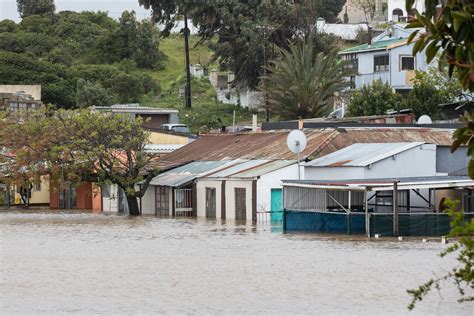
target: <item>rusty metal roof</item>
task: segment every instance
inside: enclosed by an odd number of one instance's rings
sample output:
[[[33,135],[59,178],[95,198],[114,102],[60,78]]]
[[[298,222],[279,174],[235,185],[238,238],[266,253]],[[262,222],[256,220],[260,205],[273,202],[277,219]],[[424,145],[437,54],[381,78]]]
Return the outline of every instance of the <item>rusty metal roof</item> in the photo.
[[[193,161],[205,160],[210,161],[225,161],[237,159],[261,160],[287,160],[296,159],[296,155],[288,150],[286,140],[289,130],[252,133],[224,134],[200,136],[197,140],[171,153],[156,160],[155,164],[160,168],[169,168]],[[306,149],[300,155],[301,159],[311,160],[328,154],[356,143],[417,142],[423,142],[449,146],[452,141],[452,130],[421,128],[401,128],[357,128],[304,130],[308,140]]]

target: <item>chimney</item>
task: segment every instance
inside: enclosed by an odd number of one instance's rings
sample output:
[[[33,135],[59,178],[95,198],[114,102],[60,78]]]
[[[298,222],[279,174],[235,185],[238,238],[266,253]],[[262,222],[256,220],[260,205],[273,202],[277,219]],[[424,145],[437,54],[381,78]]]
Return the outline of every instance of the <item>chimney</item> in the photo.
[[[372,28],[369,24],[368,26],[368,45],[370,48],[372,41]]]

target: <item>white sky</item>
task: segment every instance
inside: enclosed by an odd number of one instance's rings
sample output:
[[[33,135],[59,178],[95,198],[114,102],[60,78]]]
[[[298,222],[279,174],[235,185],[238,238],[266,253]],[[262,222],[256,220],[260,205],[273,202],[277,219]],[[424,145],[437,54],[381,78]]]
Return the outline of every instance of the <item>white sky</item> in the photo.
[[[149,16],[149,12],[142,7],[140,7],[137,0],[55,0],[56,7],[56,11],[63,11],[67,10],[72,11],[108,11],[110,16],[115,18],[120,16],[123,11],[128,10],[135,10],[137,18],[141,19]],[[21,20],[17,12],[16,0],[0,0],[0,20],[9,19],[16,21]]]

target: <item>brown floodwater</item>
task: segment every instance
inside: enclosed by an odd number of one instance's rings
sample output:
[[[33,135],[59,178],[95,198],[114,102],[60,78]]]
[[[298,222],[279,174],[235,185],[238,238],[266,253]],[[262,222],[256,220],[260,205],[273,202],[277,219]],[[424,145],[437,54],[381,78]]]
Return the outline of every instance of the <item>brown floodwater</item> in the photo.
[[[409,301],[406,289],[414,287],[429,278],[447,271],[456,263],[454,258],[440,258],[437,254],[447,246],[437,242],[374,240],[307,235],[286,235],[267,224],[255,226],[190,219],[162,219],[154,217],[131,218],[124,216],[82,213],[26,213],[4,212],[0,214],[0,314],[155,314],[159,313],[176,314],[406,314]],[[457,304],[455,287],[446,284],[440,293],[433,291],[414,311],[420,314],[446,314],[473,315],[473,303]]]

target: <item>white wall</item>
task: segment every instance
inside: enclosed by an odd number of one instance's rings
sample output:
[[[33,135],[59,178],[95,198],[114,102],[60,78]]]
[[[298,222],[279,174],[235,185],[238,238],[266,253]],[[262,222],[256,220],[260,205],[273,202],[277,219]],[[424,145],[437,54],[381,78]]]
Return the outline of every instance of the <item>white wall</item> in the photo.
[[[197,217],[204,217],[205,219],[206,213],[206,187],[215,188],[216,190],[216,218],[221,218],[221,181],[213,180],[197,179],[196,183],[197,205]]]
[[[436,145],[432,144],[424,144],[400,153],[394,156],[395,158],[390,157],[376,163],[372,164],[371,168],[365,168],[365,178],[405,177],[434,176],[436,175]]]
[[[358,89],[365,85],[369,85],[375,80],[379,79],[383,82],[388,82],[393,88],[402,88],[406,89],[411,87],[411,85],[407,85],[407,74],[410,71],[401,71],[400,69],[401,56],[412,56],[412,51],[414,44],[413,42],[412,44],[400,46],[387,51],[388,50],[383,50],[372,52],[367,52],[359,53],[357,57],[358,59],[358,74],[356,77],[356,88]],[[390,71],[380,72],[374,72],[374,56],[386,54],[389,54]],[[415,70],[426,71],[428,68],[428,64],[426,60],[425,51],[417,54],[415,58]]]
[[[102,197],[103,212],[108,212],[117,213],[118,211],[118,186],[115,184],[111,184],[109,185],[108,185],[110,196],[110,198]]]
[[[149,185],[143,197],[141,202],[142,208],[141,213],[144,215],[155,215],[155,186],[151,185]]]
[[[305,180],[341,180],[356,179],[360,179],[364,178],[364,167],[315,167],[305,166]]]
[[[388,0],[387,5],[388,3],[388,11],[387,9],[388,15],[388,19],[389,21],[393,20],[393,16],[392,18],[394,8],[395,9],[401,9],[403,12],[403,16],[407,18],[406,5],[406,0]],[[424,0],[415,0],[415,2],[414,7],[421,13],[425,11],[424,2]]]
[[[436,145],[432,144],[424,144],[394,155],[395,159],[390,157],[374,163],[370,167],[317,167],[305,166],[305,179],[314,180],[336,180],[359,179],[402,177],[431,176],[436,176]]]
[[[298,164],[294,164],[289,166],[269,173],[261,176],[257,183],[257,212],[262,211],[270,211],[271,203],[271,189],[278,188],[282,188],[282,180],[294,180],[298,179]],[[304,177],[301,178],[304,179]]]

